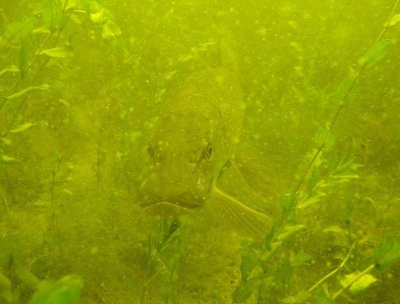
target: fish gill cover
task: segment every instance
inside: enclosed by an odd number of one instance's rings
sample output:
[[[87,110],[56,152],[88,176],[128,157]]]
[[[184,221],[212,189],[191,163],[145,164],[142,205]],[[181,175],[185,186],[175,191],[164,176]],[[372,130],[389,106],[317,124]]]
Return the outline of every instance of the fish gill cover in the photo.
[[[332,1],[190,0],[184,1],[2,0],[0,4],[0,303],[70,304],[77,303],[352,303],[396,303],[400,297],[399,256],[400,98],[399,67],[400,1]]]

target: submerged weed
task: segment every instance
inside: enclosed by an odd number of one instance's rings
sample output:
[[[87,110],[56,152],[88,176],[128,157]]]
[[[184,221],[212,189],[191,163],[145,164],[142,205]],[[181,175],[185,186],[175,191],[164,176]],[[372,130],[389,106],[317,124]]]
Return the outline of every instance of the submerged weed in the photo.
[[[318,130],[314,140],[317,147],[306,160],[306,164],[302,169],[296,188],[288,191],[280,196],[279,203],[281,211],[281,217],[271,232],[266,236],[265,243],[261,245],[247,242],[242,243],[243,251],[240,269],[241,275],[241,280],[232,295],[233,303],[245,303],[256,292],[257,303],[281,302],[286,303],[307,303],[317,288],[323,286],[323,291],[315,295],[315,303],[334,303],[343,293],[348,292],[353,296],[357,296],[379,280],[374,276],[395,262],[400,256],[400,246],[392,237],[384,238],[379,246],[376,241],[366,242],[365,237],[361,232],[346,230],[337,226],[326,228],[324,232],[330,231],[343,236],[348,241],[352,242],[351,247],[347,241],[342,246],[348,250],[347,255],[338,257],[341,261],[339,266],[323,277],[307,290],[295,290],[294,281],[297,267],[307,267],[308,263],[317,259],[314,255],[303,251],[292,252],[298,247],[297,243],[303,242],[307,237],[312,239],[316,233],[310,233],[304,230],[308,227],[302,223],[305,209],[321,205],[329,200],[329,193],[333,193],[332,188],[336,190],[341,186],[359,177],[355,170],[361,166],[355,162],[354,157],[345,155],[339,158],[335,155],[327,153],[335,144],[336,136],[332,129],[336,123],[339,115],[346,104],[362,71],[380,61],[386,54],[392,43],[387,40],[381,40],[386,31],[386,26],[376,42],[358,62],[359,66],[357,71],[349,73],[345,78],[337,91],[336,95],[340,101],[338,108],[331,122]],[[327,283],[332,276],[340,277],[340,288],[335,282]],[[354,250],[359,247],[365,247],[367,251],[354,254]],[[389,18],[389,23],[398,4],[397,2]],[[369,253],[375,245],[374,254]],[[346,265],[351,259],[352,267]],[[303,183],[307,185],[306,189],[302,190]]]

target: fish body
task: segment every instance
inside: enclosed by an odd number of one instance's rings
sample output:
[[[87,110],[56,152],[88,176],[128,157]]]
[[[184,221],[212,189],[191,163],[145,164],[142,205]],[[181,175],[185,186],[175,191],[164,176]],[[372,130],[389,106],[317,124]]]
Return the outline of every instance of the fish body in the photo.
[[[217,178],[225,164],[231,159],[236,144],[240,135],[243,117],[243,105],[242,94],[239,83],[231,71],[223,68],[216,68],[203,71],[191,77],[182,83],[167,101],[161,114],[154,134],[148,148],[148,152],[153,161],[151,171],[141,188],[141,206],[149,206],[162,203],[190,209],[203,206],[211,194]]]
[[[141,186],[139,193],[139,202],[141,206],[149,209],[154,213],[166,216],[177,216],[205,206],[214,216],[248,236],[257,237],[263,236],[272,227],[272,220],[265,215],[249,208],[240,202],[219,190],[216,186],[216,182],[225,166],[232,161],[235,148],[239,141],[242,127],[244,108],[240,83],[234,73],[222,67],[203,71],[192,76],[185,80],[169,98],[161,112],[157,125],[147,148],[151,163],[148,174]]]

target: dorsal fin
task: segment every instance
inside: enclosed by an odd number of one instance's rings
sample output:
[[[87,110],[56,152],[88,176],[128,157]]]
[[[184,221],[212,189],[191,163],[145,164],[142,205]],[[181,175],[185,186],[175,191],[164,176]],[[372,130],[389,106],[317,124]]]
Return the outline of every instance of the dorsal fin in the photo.
[[[234,48],[234,41],[235,43],[234,35],[229,25],[228,13],[219,13],[216,17],[216,28],[219,39],[219,55],[220,67],[224,68],[230,71],[235,74],[238,74],[238,68],[237,59],[235,55]]]
[[[219,39],[220,64],[221,66],[222,67],[236,74],[238,74],[238,66],[236,57],[232,47],[233,43],[233,37],[232,33],[226,30],[223,30]]]

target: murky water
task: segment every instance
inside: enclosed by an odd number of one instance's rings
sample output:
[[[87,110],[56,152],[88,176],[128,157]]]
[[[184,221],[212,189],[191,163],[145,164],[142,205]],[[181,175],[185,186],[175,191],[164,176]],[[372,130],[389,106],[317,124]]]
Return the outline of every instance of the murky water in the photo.
[[[67,303],[170,303],[396,303],[399,299],[399,246],[400,105],[400,8],[397,1],[260,1],[218,1],[190,0],[186,1],[2,0],[0,4],[0,303]]]

